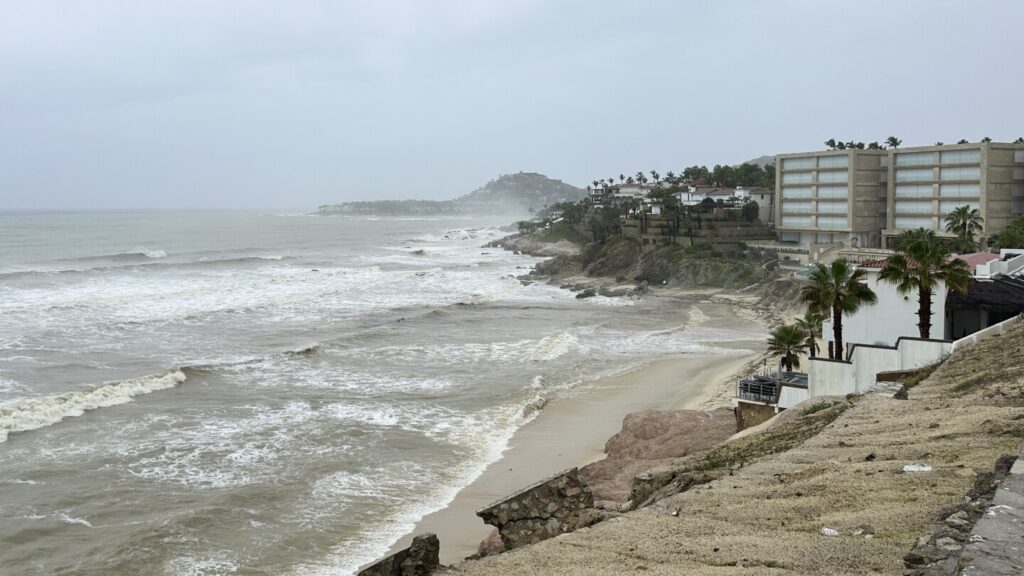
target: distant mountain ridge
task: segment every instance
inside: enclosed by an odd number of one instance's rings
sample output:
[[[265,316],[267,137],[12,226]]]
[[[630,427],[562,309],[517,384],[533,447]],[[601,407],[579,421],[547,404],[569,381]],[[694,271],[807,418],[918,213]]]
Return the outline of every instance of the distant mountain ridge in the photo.
[[[775,157],[770,155],[765,155],[742,163],[747,164],[751,164],[763,167],[765,165],[775,164]],[[738,167],[739,165],[733,166]]]
[[[363,215],[386,216],[419,215],[500,214],[535,212],[548,205],[560,202],[577,202],[586,196],[585,190],[538,173],[521,172],[500,176],[481,187],[453,200],[439,201],[419,200],[358,201],[319,206],[316,215]]]

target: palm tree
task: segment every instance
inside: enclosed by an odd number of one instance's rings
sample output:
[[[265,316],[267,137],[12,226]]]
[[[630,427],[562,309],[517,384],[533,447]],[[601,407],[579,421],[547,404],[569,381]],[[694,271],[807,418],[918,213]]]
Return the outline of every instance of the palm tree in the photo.
[[[870,143],[869,143],[867,147],[871,150],[879,150],[883,149],[882,145],[877,142],[878,141],[874,141]]]
[[[805,345],[808,350],[810,358],[815,358],[818,349],[817,338],[821,333],[824,317],[821,313],[808,310],[803,317],[796,320],[795,325],[805,334]]]
[[[1016,144],[1024,144],[1024,137],[1019,137],[1013,142]]]
[[[987,143],[992,142],[992,140],[991,138],[986,136],[980,141],[983,143]]]
[[[945,220],[945,228],[946,232],[954,233],[958,236],[959,244],[958,248],[962,253],[976,249],[977,243],[975,240],[975,235],[981,232],[983,219],[980,215],[979,210],[968,205],[964,205],[956,208],[946,215]]]
[[[937,141],[935,144],[935,146],[942,146],[945,144],[941,141]]]
[[[963,260],[950,258],[949,246],[931,230],[919,229],[904,232],[900,237],[901,245],[898,252],[888,257],[879,275],[880,279],[895,285],[899,293],[906,295],[916,291],[918,295],[919,308],[917,313],[919,320],[918,324],[920,337],[927,340],[930,336],[932,295],[942,282],[949,289],[965,294],[972,280],[966,264]]]
[[[628,177],[627,177],[625,181],[628,184],[633,184],[634,182],[634,180],[632,176]]]
[[[842,332],[842,317],[856,312],[862,304],[874,304],[878,297],[864,281],[865,271],[857,268],[844,259],[838,259],[830,265],[817,264],[815,269],[809,276],[809,283],[801,289],[800,300],[808,304],[809,311],[831,316],[833,324],[834,351],[830,351],[830,358],[843,358]]]
[[[969,143],[967,139],[959,139],[957,143],[958,145],[967,144]]]
[[[783,325],[772,331],[768,340],[768,350],[770,354],[781,357],[781,361],[786,370],[791,372],[795,368],[800,368],[799,357],[805,350],[806,333],[795,325]]]
[[[835,150],[836,148],[836,140],[833,138],[831,138],[823,143],[830,150]]]
[[[897,138],[894,136],[889,136],[885,142],[887,148],[897,149],[902,143],[902,140]]]
[[[622,174],[620,172],[619,179],[620,183],[625,181],[626,177]]]
[[[592,183],[594,189],[598,188],[604,181],[602,180],[599,182],[598,180],[594,180]]]

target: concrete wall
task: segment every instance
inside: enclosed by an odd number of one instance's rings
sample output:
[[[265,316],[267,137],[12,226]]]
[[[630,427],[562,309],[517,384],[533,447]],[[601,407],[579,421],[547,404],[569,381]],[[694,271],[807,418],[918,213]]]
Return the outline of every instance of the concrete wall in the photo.
[[[781,390],[778,403],[778,407],[782,409],[787,409],[809,398],[809,392],[808,388],[803,388],[784,385]]]
[[[584,512],[593,508],[593,498],[590,489],[580,480],[577,467],[532,485],[486,508],[477,511],[477,515],[486,523],[497,527],[506,550],[510,550],[575,530],[585,525],[586,519]]]
[[[876,304],[862,306],[855,314],[843,317],[843,341],[848,344],[854,343],[892,345],[899,337],[919,336],[917,311],[918,305],[916,294],[901,295],[892,284],[879,281],[877,270],[869,271],[867,278],[868,285],[879,296]],[[932,327],[930,337],[935,338],[944,338],[946,331],[945,303],[947,290],[941,282],[932,297]],[[830,318],[823,323],[824,350],[833,339],[832,322]]]
[[[758,425],[773,417],[777,413],[774,406],[743,401],[737,401],[735,409],[737,431],[741,431],[747,428]]]
[[[826,358],[814,358],[809,361],[808,376],[808,386],[809,396],[860,394],[868,392],[876,383],[878,373],[912,370],[941,361],[951,353],[953,346],[951,342],[940,340],[923,340],[915,338],[900,338],[895,347],[856,345],[852,350],[849,361],[830,360]]]

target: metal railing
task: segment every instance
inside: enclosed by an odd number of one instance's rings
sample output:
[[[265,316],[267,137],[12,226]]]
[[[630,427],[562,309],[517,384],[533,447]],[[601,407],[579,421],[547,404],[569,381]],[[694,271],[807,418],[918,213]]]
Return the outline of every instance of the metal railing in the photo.
[[[740,399],[771,404],[777,403],[779,388],[779,384],[777,380],[773,378],[760,376],[747,377],[749,378],[740,379],[737,383],[736,397]]]

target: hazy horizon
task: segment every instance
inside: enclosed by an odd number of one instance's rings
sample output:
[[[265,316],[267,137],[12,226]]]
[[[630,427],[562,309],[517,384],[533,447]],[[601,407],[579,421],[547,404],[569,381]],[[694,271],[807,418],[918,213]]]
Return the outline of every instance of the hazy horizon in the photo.
[[[320,205],[354,200],[455,198],[504,173],[535,172],[582,187],[592,180],[640,170],[678,171],[691,164],[735,164],[764,155],[818,149],[827,138],[871,142],[894,134],[909,146],[987,137],[1006,142],[1024,135],[1024,126],[1014,124],[1024,83],[1013,60],[1024,5],[1010,0],[867,2],[766,1],[629,3],[527,0],[465,3],[447,0],[427,4],[408,0],[345,3],[234,1],[213,4],[191,0],[164,4],[46,1],[6,4],[0,31],[0,210],[252,209],[306,212]]]

